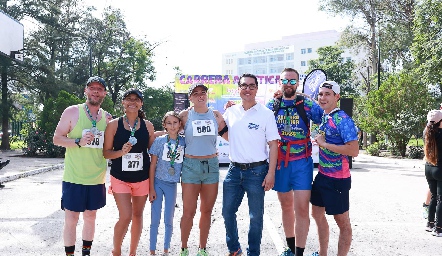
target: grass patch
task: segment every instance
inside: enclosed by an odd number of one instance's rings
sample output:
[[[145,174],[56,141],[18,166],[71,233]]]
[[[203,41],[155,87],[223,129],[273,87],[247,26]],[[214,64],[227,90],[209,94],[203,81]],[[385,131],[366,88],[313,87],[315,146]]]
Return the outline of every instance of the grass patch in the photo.
[[[409,139],[411,140],[409,141],[407,146],[421,146],[425,145],[423,143],[423,139],[419,138],[420,139],[416,139],[412,138],[413,139]]]
[[[21,149],[25,147],[26,146],[24,141],[22,141],[18,140],[20,141],[15,141],[10,143],[11,150]]]

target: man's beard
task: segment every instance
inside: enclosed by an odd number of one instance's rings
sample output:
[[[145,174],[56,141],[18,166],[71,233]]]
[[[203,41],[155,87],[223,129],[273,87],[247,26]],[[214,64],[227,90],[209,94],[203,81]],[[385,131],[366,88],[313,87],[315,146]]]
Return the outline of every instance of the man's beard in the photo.
[[[296,93],[296,90],[291,88],[283,90],[283,95],[285,98],[289,98],[293,97]]]
[[[92,97],[88,97],[87,99],[88,103],[92,105],[93,106],[100,106],[102,103],[104,99],[105,98],[100,98],[97,100],[93,100]]]

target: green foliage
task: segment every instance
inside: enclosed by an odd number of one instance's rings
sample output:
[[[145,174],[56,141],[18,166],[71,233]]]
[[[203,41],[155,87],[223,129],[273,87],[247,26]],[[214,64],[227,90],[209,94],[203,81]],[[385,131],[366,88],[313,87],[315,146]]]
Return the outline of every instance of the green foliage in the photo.
[[[374,143],[367,146],[366,151],[369,155],[374,156],[379,156],[380,152],[379,145],[377,142]]]
[[[46,101],[38,123],[38,127],[42,130],[48,134],[53,134],[63,112],[67,107],[73,105],[82,103],[82,100],[74,95],[62,90],[59,93],[57,98],[51,98]]]
[[[424,0],[417,6],[414,23],[414,41],[411,48],[416,64],[418,67],[418,71],[423,80],[429,84],[437,84],[439,88],[439,97],[442,90],[442,67],[441,63],[442,55],[442,43],[441,45],[442,37],[442,21],[441,17],[442,9],[442,2],[438,0]]]
[[[408,158],[415,159],[423,159],[424,155],[424,153],[423,146],[410,146],[408,149]]]
[[[398,151],[401,156],[405,156],[406,151],[406,147],[410,138],[417,133],[421,133],[425,122],[425,116],[433,104],[434,100],[428,92],[427,88],[421,83],[410,73],[403,71],[402,73],[390,76],[387,81],[382,84],[379,90],[370,92],[364,106],[367,111],[367,115],[359,118],[361,126],[365,131],[370,132],[379,133],[387,136],[391,144],[391,151]]]
[[[56,146],[52,143],[52,136],[43,130],[38,128],[36,129],[29,126],[25,133],[26,133],[25,139],[24,141],[26,146],[23,149],[25,155],[30,156],[36,156],[57,157],[63,157],[65,152],[65,148]]]
[[[345,51],[336,46],[327,46],[318,48],[317,52],[319,56],[318,59],[310,60],[309,65],[310,71],[317,68],[322,69],[326,72],[328,80],[332,80],[336,82],[341,85],[341,95],[345,96],[357,94],[356,93],[355,79],[353,79],[353,73],[355,68],[355,64],[350,60],[345,60],[342,55]],[[305,72],[309,74],[309,71]]]
[[[153,123],[155,130],[163,130],[162,123],[162,119],[165,113],[169,111],[173,110],[173,88],[166,86],[161,87],[163,88],[155,88],[149,87],[143,92],[144,98],[143,109],[146,115],[146,118]]]

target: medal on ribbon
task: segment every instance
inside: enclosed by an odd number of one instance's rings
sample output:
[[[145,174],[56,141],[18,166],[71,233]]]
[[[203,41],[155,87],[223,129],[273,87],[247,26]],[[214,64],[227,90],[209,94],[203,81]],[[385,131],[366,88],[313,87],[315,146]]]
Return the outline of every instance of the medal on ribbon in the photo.
[[[134,123],[134,125],[132,128],[131,126],[128,119],[126,115],[124,115],[125,120],[127,123],[129,127],[131,134],[129,138],[128,142],[132,144],[133,147],[137,142],[137,138],[134,136],[136,129],[136,127],[138,122],[138,118],[137,117]]]
[[[85,104],[85,108],[88,115],[89,115],[89,119],[91,120],[92,124],[92,129],[91,127],[90,132],[95,136],[97,136],[99,133],[99,131],[97,127],[96,128],[98,116],[99,112],[98,111],[96,119],[94,119],[87,105],[88,104]]]
[[[170,157],[170,169],[169,167],[168,172],[171,176],[175,175],[174,163],[177,158],[177,154],[179,143],[179,137],[178,135],[176,141],[175,145],[172,144],[170,138],[168,134],[167,136],[167,142],[168,150],[169,150],[168,154]]]

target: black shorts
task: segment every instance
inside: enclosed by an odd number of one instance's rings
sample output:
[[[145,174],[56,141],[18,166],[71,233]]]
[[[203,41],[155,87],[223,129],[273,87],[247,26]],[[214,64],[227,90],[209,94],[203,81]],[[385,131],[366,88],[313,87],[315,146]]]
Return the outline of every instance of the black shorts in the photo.
[[[310,201],[312,205],[321,207],[325,207],[325,210],[328,215],[335,215],[344,213],[349,210],[349,192],[351,188],[351,177],[341,179],[329,177],[321,173],[318,173],[315,178],[313,182]]]

